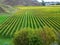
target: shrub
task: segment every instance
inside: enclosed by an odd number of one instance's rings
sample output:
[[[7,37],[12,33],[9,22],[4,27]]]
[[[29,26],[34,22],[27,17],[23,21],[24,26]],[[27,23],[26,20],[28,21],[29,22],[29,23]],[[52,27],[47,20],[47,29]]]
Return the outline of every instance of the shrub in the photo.
[[[54,31],[49,28],[45,28],[43,29],[39,30],[41,29],[36,30],[30,29],[23,29],[19,31],[18,31],[15,33],[13,43],[14,41],[14,45],[51,45],[51,43],[53,43],[57,41],[57,38],[54,32],[52,32]]]

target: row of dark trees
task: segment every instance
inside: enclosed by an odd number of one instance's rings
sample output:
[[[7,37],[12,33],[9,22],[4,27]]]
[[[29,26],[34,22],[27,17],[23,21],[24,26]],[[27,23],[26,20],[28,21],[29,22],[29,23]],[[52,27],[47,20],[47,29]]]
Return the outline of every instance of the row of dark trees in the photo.
[[[45,6],[45,1],[44,0],[40,0],[42,1],[42,5]],[[50,4],[53,5],[60,5],[60,2],[55,3],[57,4]]]

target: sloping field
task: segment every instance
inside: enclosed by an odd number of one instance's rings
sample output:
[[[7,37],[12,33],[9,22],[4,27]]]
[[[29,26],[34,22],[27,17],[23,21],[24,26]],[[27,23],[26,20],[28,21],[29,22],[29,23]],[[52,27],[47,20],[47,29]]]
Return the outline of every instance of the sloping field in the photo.
[[[15,32],[20,30],[24,28],[29,28],[37,30],[36,29],[44,30],[42,31],[46,33],[46,35],[49,35],[48,38],[49,36],[53,38],[57,38],[58,37],[59,39],[60,35],[59,37],[60,31],[60,8],[58,7],[54,7],[50,6],[52,7],[14,7],[19,9],[17,12],[10,16],[5,16],[7,15],[3,16],[0,16],[1,17],[0,20],[0,24],[1,22],[0,27],[0,35],[3,37],[13,37],[13,36]],[[44,28],[45,28],[47,29],[45,31]],[[47,28],[48,26],[50,29]],[[52,29],[54,30],[49,30]],[[9,40],[9,39],[8,38],[8,40]],[[5,40],[4,39],[4,41],[5,41]],[[3,41],[2,40],[2,42],[3,42]]]
[[[59,7],[56,8],[54,9],[53,7],[48,7],[48,9],[46,7],[44,8],[44,7],[36,7],[34,8],[34,7],[27,8],[27,7],[24,8],[25,7],[21,8],[21,10],[18,11],[15,13],[16,14],[10,17],[6,21],[1,24],[0,28],[1,30],[0,30],[0,34],[4,36],[8,36],[9,37],[9,36],[13,36],[16,31],[19,31],[20,29],[23,29],[23,28],[42,29],[46,26],[50,27],[50,28],[52,28],[57,31],[60,32],[60,15],[59,15],[60,12],[59,12],[60,10],[58,10]],[[54,14],[52,12],[54,12]],[[56,14],[58,14],[57,16]],[[43,9],[45,9],[43,10]],[[50,11],[48,12],[48,11]],[[42,13],[42,12],[44,12]],[[45,14],[43,15],[43,14]],[[47,15],[47,14],[49,14]],[[48,15],[50,15],[48,16]],[[52,8],[52,9],[51,9]],[[46,9],[47,9],[47,10]],[[53,9],[53,10],[52,10]],[[56,9],[56,10],[55,9]],[[53,14],[53,15],[52,14]],[[55,15],[54,14],[55,14]],[[59,16],[58,15],[59,15]]]

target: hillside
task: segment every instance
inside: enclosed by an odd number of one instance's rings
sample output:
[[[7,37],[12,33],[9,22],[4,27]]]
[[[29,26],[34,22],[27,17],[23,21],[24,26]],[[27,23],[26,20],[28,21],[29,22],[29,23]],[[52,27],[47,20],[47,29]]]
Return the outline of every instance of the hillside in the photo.
[[[0,8],[0,13],[13,13],[18,9],[11,7],[13,6],[7,5],[2,5],[1,3]]]
[[[13,6],[17,5],[24,6],[37,6],[41,4],[36,0],[3,0],[1,1],[3,5],[4,4],[5,4]]]

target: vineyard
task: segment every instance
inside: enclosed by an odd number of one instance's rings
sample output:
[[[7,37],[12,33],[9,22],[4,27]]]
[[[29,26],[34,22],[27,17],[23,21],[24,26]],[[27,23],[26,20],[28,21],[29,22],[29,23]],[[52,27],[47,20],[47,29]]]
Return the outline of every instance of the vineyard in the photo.
[[[51,28],[51,29],[53,29],[53,30],[45,30],[46,33],[49,34],[49,33],[53,33],[49,35],[55,35],[55,36],[59,36],[60,33],[60,8],[59,7],[55,7],[55,8],[54,7],[31,7],[29,8],[29,7],[16,7],[20,9],[16,13],[10,16],[4,16],[2,17],[0,16],[0,21],[1,23],[0,23],[0,35],[4,37],[13,37],[13,36],[15,32],[19,31],[20,30],[24,28],[31,28],[31,29],[40,29],[40,30],[44,30],[44,28],[49,29],[47,27]],[[6,20],[4,21],[4,20]],[[1,21],[2,20],[2,21]],[[50,31],[50,32],[49,31]],[[49,32],[49,33],[48,32]],[[56,37],[57,38],[57,37]],[[59,38],[59,37],[58,37]]]

